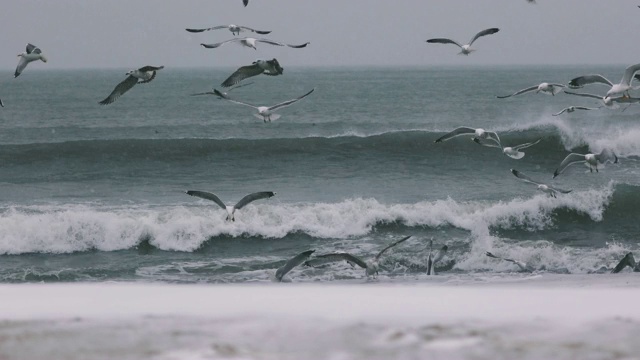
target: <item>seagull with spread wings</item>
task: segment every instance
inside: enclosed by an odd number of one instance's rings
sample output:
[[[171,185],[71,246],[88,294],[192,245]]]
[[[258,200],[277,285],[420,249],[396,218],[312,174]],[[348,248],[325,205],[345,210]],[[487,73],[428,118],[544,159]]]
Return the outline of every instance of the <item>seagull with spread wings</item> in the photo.
[[[622,103],[626,103],[628,104],[640,102],[640,98],[634,97],[625,97],[621,96],[619,97],[611,97],[607,95],[601,96],[593,94],[585,93],[577,93],[565,90],[564,93],[577,96],[586,97],[597,99],[601,101],[604,106],[610,109],[615,109],[620,108],[618,104]]]
[[[574,88],[580,88],[587,84],[598,83],[604,84],[610,86],[610,87],[605,96],[610,97],[614,95],[621,94],[625,97],[630,97],[629,91],[635,88],[630,84],[635,77],[636,72],[640,71],[640,63],[627,67],[621,80],[618,84],[614,84],[609,80],[603,76],[598,74],[593,74],[577,77],[573,79],[569,82],[569,87]]]
[[[297,45],[286,44],[274,41],[267,39],[258,39],[250,37],[245,37],[243,38],[235,38],[231,39],[221,42],[217,43],[209,44],[202,43],[201,46],[208,49],[218,48],[219,47],[229,43],[234,42],[238,43],[243,46],[251,48],[257,50],[256,45],[257,42],[265,43],[277,46],[287,46],[293,48],[303,48],[310,44],[310,41],[303,44]]]
[[[354,264],[364,269],[367,277],[378,275],[380,257],[388,250],[397,245],[411,238],[411,236],[407,236],[395,241],[388,245],[380,251],[378,253],[374,258],[366,261],[352,254],[339,252],[337,253],[331,253],[317,256],[316,258],[305,263],[306,265],[311,266],[317,261],[322,263],[342,261],[346,261],[352,264]]]
[[[495,142],[501,146],[500,137],[494,132],[487,131],[481,128],[458,127],[458,128],[442,136],[434,141],[436,143],[443,142],[455,137],[463,135],[472,135],[476,138],[483,140],[490,140]]]
[[[559,112],[551,115],[554,116],[558,116],[566,112],[569,113],[571,113],[577,110],[597,110],[601,107],[593,108],[592,108],[581,106],[570,106],[563,109]]]
[[[240,67],[221,84],[222,87],[229,87],[237,84],[247,78],[262,74],[271,76],[275,76],[283,74],[283,69],[275,58],[271,60],[257,60],[250,65]]]
[[[471,45],[480,37],[497,33],[500,30],[497,28],[490,28],[479,32],[470,40],[468,44],[463,45],[453,40],[446,38],[435,38],[426,40],[427,43],[452,44],[458,46],[462,50],[457,54],[467,55],[476,50],[471,48]]]
[[[32,44],[28,43],[26,46],[26,51],[17,55],[20,59],[14,73],[14,78],[18,77],[30,62],[40,60],[46,63],[47,59],[38,47]]]
[[[514,169],[511,169],[512,174],[525,182],[533,184],[537,186],[537,189],[548,194],[552,197],[556,198],[556,194],[559,193],[566,194],[571,192],[573,190],[565,190],[561,189],[533,180],[526,175]]]
[[[245,26],[232,24],[228,25],[223,25],[206,28],[198,28],[200,29],[188,28],[184,30],[194,33],[198,33],[208,31],[222,29],[228,29],[234,35],[239,35],[241,32],[246,31],[253,32],[258,34],[265,35],[271,33],[271,31],[256,30]]]
[[[539,139],[534,142],[526,143],[509,147],[503,147],[493,142],[489,142],[481,140],[480,138],[474,137],[473,141],[479,144],[484,146],[491,147],[500,148],[504,154],[514,159],[520,159],[524,157],[525,153],[520,150],[530,147],[539,143],[543,139]]]
[[[529,272],[533,272],[534,269],[531,266],[524,262],[517,260],[505,258],[500,257],[495,255],[490,252],[485,252],[485,255],[489,257],[502,260],[513,263],[519,267],[521,271]]]
[[[533,91],[537,93],[541,92],[550,95],[554,95],[562,91],[562,88],[567,87],[563,84],[551,83],[544,82],[537,85],[532,86],[518,91],[512,94],[503,96],[497,96],[497,98],[501,99],[519,95]]]
[[[217,205],[226,210],[227,214],[226,221],[235,221],[235,216],[234,218],[235,211],[240,209],[252,202],[257,200],[271,198],[277,193],[269,191],[252,193],[243,197],[239,202],[232,206],[228,206],[216,195],[212,193],[203,191],[189,190],[186,194],[215,202]]]
[[[312,93],[316,89],[313,89],[307,93],[297,98],[280,103],[269,107],[263,106],[257,106],[236,100],[230,98],[222,93],[216,89],[214,89],[214,93],[224,99],[231,102],[242,105],[254,108],[259,112],[253,115],[261,119],[266,123],[268,121],[277,120],[281,116],[278,114],[274,114],[273,112],[278,109],[282,108],[287,107],[304,98]]]
[[[126,73],[127,78],[117,85],[107,98],[106,98],[98,103],[102,105],[107,105],[112,103],[125,93],[135,86],[137,84],[143,84],[148,83],[155,79],[158,70],[164,69],[164,66],[155,67],[153,66],[145,66],[136,70],[132,70]]]
[[[598,164],[603,165],[608,162],[614,163],[618,163],[618,158],[616,154],[609,148],[605,148],[598,154],[589,153],[587,154],[571,153],[567,156],[565,158],[560,165],[554,172],[553,178],[555,178],[561,174],[565,169],[571,165],[579,163],[586,163],[589,167],[591,173],[595,167],[596,172],[598,172]]]

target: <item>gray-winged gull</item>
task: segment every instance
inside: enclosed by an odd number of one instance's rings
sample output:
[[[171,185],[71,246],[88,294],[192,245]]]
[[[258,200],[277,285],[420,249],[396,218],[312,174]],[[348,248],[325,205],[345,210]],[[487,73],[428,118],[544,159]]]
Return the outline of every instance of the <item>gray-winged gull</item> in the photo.
[[[476,50],[471,48],[471,46],[478,38],[484,36],[497,33],[500,30],[497,28],[490,28],[479,32],[470,40],[468,44],[463,45],[453,40],[446,38],[435,38],[426,40],[427,43],[452,44],[457,45],[461,50],[459,54],[467,55]]]
[[[226,100],[234,103],[251,107],[257,110],[258,112],[255,116],[262,119],[265,123],[268,121],[277,120],[281,116],[278,114],[274,114],[273,111],[282,108],[289,106],[311,94],[315,89],[310,90],[309,92],[297,98],[280,103],[269,107],[263,106],[257,106],[236,100],[230,98],[222,93],[216,89],[214,89],[214,93],[219,96]]]
[[[104,105],[111,104],[137,84],[142,84],[151,82],[156,76],[157,71],[163,69],[164,66],[155,67],[153,66],[145,66],[136,70],[132,70],[126,73],[127,78],[117,85],[107,98],[99,102],[99,104]]]
[[[44,55],[39,48],[32,44],[28,43],[26,46],[26,51],[17,55],[20,59],[17,66],[14,74],[14,78],[18,77],[30,62],[38,60],[45,62],[47,62],[47,58]]]
[[[569,193],[573,190],[566,190],[560,189],[538,181],[533,180],[526,175],[514,169],[511,169],[512,174],[518,178],[528,183],[536,185],[537,189],[548,194],[552,197],[556,198],[556,193],[560,193],[565,194]]]
[[[227,216],[226,220],[236,221],[234,215],[235,211],[240,209],[252,202],[261,199],[265,199],[273,197],[277,193],[269,191],[252,193],[243,197],[239,202],[232,206],[227,206],[224,202],[220,200],[218,196],[210,192],[189,190],[186,194],[204,199],[210,200],[214,202],[227,212]]]
[[[618,157],[611,149],[605,148],[598,154],[589,153],[587,154],[571,153],[567,156],[565,158],[560,165],[555,171],[553,177],[554,179],[558,176],[569,166],[578,163],[586,163],[589,167],[591,173],[595,167],[596,172],[598,172],[598,164],[603,165],[608,162],[614,163],[618,163]]]

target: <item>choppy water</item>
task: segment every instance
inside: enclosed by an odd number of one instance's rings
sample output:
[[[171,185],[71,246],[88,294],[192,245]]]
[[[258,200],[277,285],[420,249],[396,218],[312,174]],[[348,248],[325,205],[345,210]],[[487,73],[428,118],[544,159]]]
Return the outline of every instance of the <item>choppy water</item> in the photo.
[[[31,69],[15,80],[5,80],[0,96],[7,107],[0,109],[0,282],[130,280],[180,282],[239,282],[268,280],[274,270],[297,252],[315,248],[317,253],[345,251],[367,258],[399,236],[414,235],[383,258],[383,276],[408,277],[424,273],[428,239],[451,248],[445,261],[448,272],[513,272],[517,267],[485,258],[485,250],[520,259],[548,272],[591,273],[612,266],[625,251],[637,249],[640,212],[640,128],[638,107],[550,115],[569,105],[598,106],[597,101],[560,94],[552,97],[534,93],[502,100],[494,98],[543,81],[564,82],[582,73],[599,73],[616,79],[622,66],[584,67],[370,68],[285,68],[285,76],[256,78],[254,84],[229,93],[250,103],[271,105],[316,89],[311,96],[280,112],[282,119],[266,124],[252,116],[252,109],[228,103],[211,96],[190,97],[220,83],[233,69],[164,69],[151,84],[137,86],[109,107],[97,105],[123,77],[125,69],[75,72]],[[505,146],[542,139],[541,143],[528,149],[523,160],[512,160],[493,148],[482,147],[463,137],[440,144],[432,142],[461,124],[498,131]],[[598,173],[588,173],[587,167],[573,166],[552,182],[552,173],[569,152],[599,151],[609,146],[620,156],[620,164],[607,166]],[[276,191],[276,197],[256,202],[237,212],[236,222],[225,222],[225,213],[213,203],[184,195],[184,189],[212,191],[231,204],[253,191]],[[363,277],[363,271],[338,264],[322,269],[296,269],[292,275],[299,281],[325,281]],[[510,175],[510,167],[573,192],[554,200]],[[604,92],[604,88],[593,84],[586,92]]]

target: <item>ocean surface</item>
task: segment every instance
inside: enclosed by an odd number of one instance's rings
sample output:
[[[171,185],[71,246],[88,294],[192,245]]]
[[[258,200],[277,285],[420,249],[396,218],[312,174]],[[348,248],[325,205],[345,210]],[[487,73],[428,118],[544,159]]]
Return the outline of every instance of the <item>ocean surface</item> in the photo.
[[[237,283],[270,281],[276,269],[295,254],[312,248],[319,254],[342,250],[367,259],[398,238],[412,234],[412,238],[382,256],[379,281],[422,281],[431,238],[434,250],[446,244],[450,250],[440,265],[439,274],[509,274],[520,271],[515,265],[486,257],[484,251],[524,261],[540,272],[568,274],[602,273],[611,269],[626,252],[638,250],[640,227],[640,107],[635,106],[551,115],[570,105],[597,106],[599,101],[562,94],[553,96],[532,93],[506,99],[495,98],[544,81],[566,83],[575,76],[596,72],[618,80],[625,66],[357,68],[287,68],[281,77],[253,77],[254,84],[231,91],[229,96],[258,105],[271,105],[297,97],[315,87],[315,92],[295,105],[278,111],[282,118],[267,124],[253,116],[254,110],[210,96],[189,96],[218,86],[234,69],[163,69],[150,84],[138,85],[108,107],[97,104],[123,79],[128,69],[51,71],[35,65],[15,79],[5,70],[0,95],[6,107],[0,109],[0,282],[88,282]],[[463,136],[437,145],[434,140],[459,126],[479,127],[498,132],[505,146],[543,139],[520,160],[509,159],[498,149],[480,146]],[[293,282],[346,282],[365,279],[364,271],[342,262],[316,268],[298,267],[287,276]],[[568,153],[598,152],[607,147],[615,150],[621,162],[590,173],[587,167],[575,164],[553,181],[552,174]],[[186,195],[185,190],[211,191],[231,205],[252,191],[276,191],[276,197],[255,202],[236,212],[236,222],[225,222],[226,213],[212,202]],[[514,177],[508,169],[517,169],[533,178],[573,192],[553,198]],[[605,86],[589,85],[583,92],[605,93]]]

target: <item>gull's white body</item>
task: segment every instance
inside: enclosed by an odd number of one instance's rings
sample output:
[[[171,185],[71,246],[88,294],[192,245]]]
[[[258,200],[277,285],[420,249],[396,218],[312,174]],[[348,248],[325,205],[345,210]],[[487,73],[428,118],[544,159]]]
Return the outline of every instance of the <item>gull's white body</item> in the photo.
[[[615,95],[622,94],[626,97],[629,97],[629,90],[635,89],[631,84],[637,71],[640,71],[640,63],[633,65],[627,67],[622,78],[618,84],[614,84],[602,75],[596,74],[582,76],[572,79],[569,83],[570,87],[579,88],[587,84],[598,83],[609,85],[610,87],[606,94],[607,97],[611,97]]]
[[[44,54],[42,54],[41,50],[37,47],[31,44],[27,44],[26,51],[21,53],[17,55],[20,59],[17,66],[14,74],[14,78],[19,76],[29,63],[35,61],[40,60],[46,63],[47,59]]]

